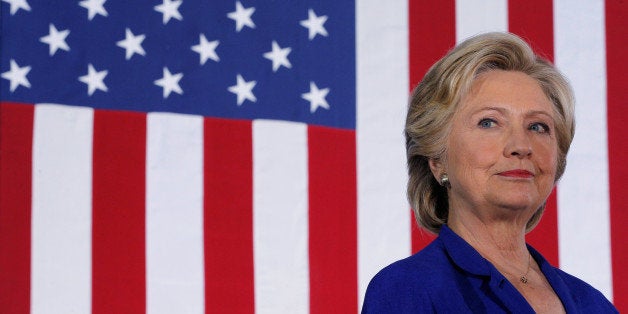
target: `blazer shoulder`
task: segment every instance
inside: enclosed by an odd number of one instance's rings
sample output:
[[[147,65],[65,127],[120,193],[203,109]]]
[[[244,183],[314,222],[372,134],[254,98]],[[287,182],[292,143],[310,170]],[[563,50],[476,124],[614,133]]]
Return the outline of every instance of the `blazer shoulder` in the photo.
[[[419,283],[421,275],[412,266],[413,264],[404,259],[389,265],[378,272],[371,280],[367,288],[362,309],[362,313],[410,313],[418,311],[426,313],[433,312],[428,291]]]
[[[569,290],[569,293],[579,309],[587,311],[599,313],[619,313],[612,303],[598,290],[586,282],[562,270],[555,268],[557,274],[563,281]]]
[[[409,257],[397,261],[383,268],[372,278],[367,288],[363,306],[363,313],[412,313],[418,311],[425,313],[433,312],[434,308],[430,297],[437,285],[443,284],[448,280],[443,280],[445,272],[442,265],[449,264],[443,251],[439,252],[438,248],[432,248],[428,247],[420,252]]]

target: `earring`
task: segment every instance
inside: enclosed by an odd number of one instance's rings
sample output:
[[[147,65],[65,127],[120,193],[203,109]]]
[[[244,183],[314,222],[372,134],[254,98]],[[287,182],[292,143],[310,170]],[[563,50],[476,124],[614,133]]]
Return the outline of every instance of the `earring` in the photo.
[[[448,175],[446,173],[444,174],[443,174],[440,181],[441,185],[446,187],[449,186],[450,182],[449,181]]]

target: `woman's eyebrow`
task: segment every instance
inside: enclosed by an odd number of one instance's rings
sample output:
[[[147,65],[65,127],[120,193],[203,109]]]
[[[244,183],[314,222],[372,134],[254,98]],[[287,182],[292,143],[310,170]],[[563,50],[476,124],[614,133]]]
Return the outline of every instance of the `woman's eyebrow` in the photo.
[[[544,110],[533,110],[526,113],[526,117],[533,117],[544,116],[546,117],[554,123],[556,123],[556,120],[553,114]]]
[[[496,111],[502,114],[506,114],[508,110],[506,108],[497,106],[487,106],[478,109],[472,112],[473,115],[485,111]],[[526,112],[525,113],[526,116],[535,116],[542,115],[546,116],[554,121],[554,117],[551,112],[545,111],[547,110],[531,110]]]
[[[492,106],[486,106],[488,107],[483,107],[476,110],[472,112],[472,114],[476,114],[485,111],[496,111],[502,114],[505,114],[507,110],[506,109],[502,107]]]

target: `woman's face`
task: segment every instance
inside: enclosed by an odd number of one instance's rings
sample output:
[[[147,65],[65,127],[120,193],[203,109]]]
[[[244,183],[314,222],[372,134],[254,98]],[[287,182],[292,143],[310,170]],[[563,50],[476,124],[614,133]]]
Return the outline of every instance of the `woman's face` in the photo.
[[[525,212],[531,215],[541,206],[553,188],[557,165],[558,150],[555,129],[553,106],[536,81],[524,73],[512,71],[492,70],[482,74],[476,78],[467,96],[463,98],[458,110],[454,115],[448,142],[446,163],[443,170],[447,172],[450,180],[449,201],[451,208],[498,208],[518,210],[531,210]]]

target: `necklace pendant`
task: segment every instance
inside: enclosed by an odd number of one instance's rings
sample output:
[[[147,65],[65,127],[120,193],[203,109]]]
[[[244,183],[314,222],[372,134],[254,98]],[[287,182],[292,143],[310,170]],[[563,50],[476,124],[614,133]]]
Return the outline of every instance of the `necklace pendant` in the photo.
[[[523,276],[522,277],[521,275],[520,280],[523,284],[527,284],[528,282],[528,281],[527,277]]]

